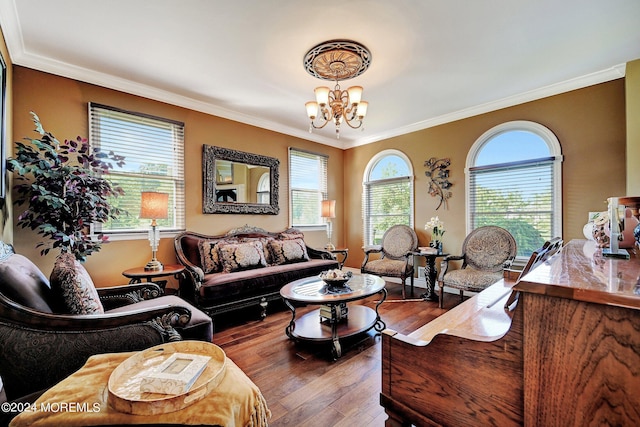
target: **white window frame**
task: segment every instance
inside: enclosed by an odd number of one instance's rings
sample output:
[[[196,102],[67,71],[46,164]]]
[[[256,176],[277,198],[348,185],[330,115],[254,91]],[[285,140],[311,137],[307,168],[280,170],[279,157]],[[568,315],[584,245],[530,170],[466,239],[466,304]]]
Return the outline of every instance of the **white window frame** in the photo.
[[[95,111],[103,110],[110,111],[120,114],[150,121],[155,121],[174,126],[178,132],[173,141],[174,145],[173,149],[174,157],[171,162],[179,167],[174,176],[162,176],[161,180],[172,182],[175,194],[173,198],[176,202],[168,208],[173,210],[174,225],[167,227],[159,226],[159,231],[163,237],[172,237],[186,229],[185,205],[184,162],[184,123],[142,113],[134,112],[96,103],[88,103],[88,109],[90,141],[91,147],[100,147],[100,139],[98,130],[94,128]],[[95,236],[100,233],[107,235],[110,241],[137,240],[148,238],[150,219],[148,223],[142,223],[134,229],[118,230],[103,230],[103,224],[99,223],[92,224],[91,233]],[[115,166],[110,174],[117,180],[118,174]],[[127,152],[116,152],[116,154],[124,156],[127,163]],[[145,174],[125,173],[129,177],[138,175],[143,176]],[[140,212],[133,212],[129,211],[129,215],[137,216]],[[152,175],[154,179],[160,178]]]
[[[466,217],[466,232],[467,236],[472,230],[471,193],[471,178],[470,169],[474,167],[478,156],[486,143],[496,136],[500,134],[512,131],[526,131],[537,135],[544,141],[549,149],[550,155],[554,162],[553,173],[553,209],[554,213],[553,220],[553,233],[559,235],[551,237],[561,237],[563,224],[562,219],[563,214],[562,205],[562,165],[563,157],[560,144],[556,135],[548,128],[538,123],[529,121],[520,120],[503,123],[492,128],[481,135],[474,143],[470,149],[467,156],[465,168],[465,189]]]
[[[326,228],[326,224],[321,216],[321,201],[328,199],[328,166],[329,156],[322,154],[298,148],[289,147],[288,157],[289,167],[289,223],[291,227],[306,230],[318,230]],[[296,188],[292,184],[294,170],[292,162],[292,153],[303,153],[311,156],[315,156],[320,163],[321,169],[320,173],[324,175],[319,177],[319,188],[313,190]],[[318,211],[317,223],[311,224],[295,224],[293,220],[294,205],[293,207],[294,200],[293,193],[296,191],[315,191],[318,195],[318,202],[317,213]]]
[[[408,181],[409,185],[410,202],[409,211],[409,226],[414,229],[415,213],[415,177],[412,163],[407,155],[400,150],[392,149],[388,149],[380,152],[373,156],[365,168],[362,185],[362,200],[363,242],[364,246],[369,246],[373,244],[373,235],[370,229],[370,223],[369,219],[371,216],[368,209],[369,205],[368,200],[368,188],[376,181]],[[370,181],[369,177],[374,168],[381,160],[388,156],[396,156],[402,159],[408,167],[409,171],[409,176],[396,177],[386,180],[378,180]]]

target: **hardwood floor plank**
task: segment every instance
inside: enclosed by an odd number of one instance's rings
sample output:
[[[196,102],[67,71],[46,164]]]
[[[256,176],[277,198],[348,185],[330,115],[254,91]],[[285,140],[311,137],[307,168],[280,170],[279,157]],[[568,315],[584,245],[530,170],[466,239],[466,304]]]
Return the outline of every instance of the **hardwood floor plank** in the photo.
[[[222,347],[228,357],[238,365],[261,390],[273,415],[269,426],[307,426],[311,427],[364,426],[383,427],[387,417],[379,402],[381,386],[381,339],[373,331],[348,340],[341,340],[344,356],[333,362],[328,344],[294,343],[285,334],[285,329],[291,318],[291,313],[283,304],[271,303],[267,319],[260,321],[255,310],[244,310],[217,317],[214,322],[214,343]],[[388,298],[378,309],[388,328],[407,334],[447,311],[439,308],[437,302],[416,301],[388,302],[402,299],[400,285],[387,282]],[[378,299],[374,296],[370,299],[353,302],[374,308]],[[456,295],[446,295],[445,306],[452,307],[457,299]],[[297,314],[301,315],[318,307],[310,306],[297,308]],[[416,288],[416,298],[423,291]]]

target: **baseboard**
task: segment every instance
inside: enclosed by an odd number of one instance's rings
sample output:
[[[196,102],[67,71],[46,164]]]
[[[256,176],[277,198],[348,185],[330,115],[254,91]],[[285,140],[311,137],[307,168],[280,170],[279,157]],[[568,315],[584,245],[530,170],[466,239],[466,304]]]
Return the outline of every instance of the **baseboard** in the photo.
[[[414,287],[426,289],[426,280],[422,277],[414,277]],[[458,295],[459,295],[459,290],[453,288],[445,287],[443,292]],[[399,278],[385,277],[385,281],[393,283],[401,284],[402,282]],[[343,270],[350,271],[355,274],[359,274],[360,270],[355,268],[349,267],[343,267]],[[475,295],[477,292],[465,291],[465,295]],[[433,290],[439,293],[439,287],[437,282]],[[407,286],[409,283],[409,278],[407,281]]]

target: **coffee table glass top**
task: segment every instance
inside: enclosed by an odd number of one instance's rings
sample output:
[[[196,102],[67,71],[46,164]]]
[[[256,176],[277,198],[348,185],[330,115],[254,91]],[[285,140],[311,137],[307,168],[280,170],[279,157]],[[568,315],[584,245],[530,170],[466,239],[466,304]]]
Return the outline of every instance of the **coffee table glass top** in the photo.
[[[380,292],[385,286],[384,280],[377,276],[366,274],[354,274],[352,278],[343,286],[339,287],[332,287],[316,276],[297,280],[288,284],[281,289],[281,295],[285,298],[289,300],[310,303],[323,303],[339,301],[346,301],[359,299]]]

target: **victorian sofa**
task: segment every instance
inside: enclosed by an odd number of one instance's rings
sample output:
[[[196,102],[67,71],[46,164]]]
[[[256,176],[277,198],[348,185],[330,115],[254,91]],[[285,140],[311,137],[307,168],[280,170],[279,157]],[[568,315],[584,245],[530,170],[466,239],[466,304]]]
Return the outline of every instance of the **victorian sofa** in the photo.
[[[176,296],[162,296],[162,289],[154,283],[95,288],[83,266],[69,253],[58,257],[50,280],[28,258],[15,253],[11,245],[0,242],[0,372],[7,399],[12,400],[50,387],[80,368],[90,356],[97,354],[140,350],[168,342],[187,339],[211,342],[213,330],[211,317]]]
[[[280,299],[279,290],[289,282],[302,278],[317,275],[324,271],[339,268],[339,263],[330,252],[314,249],[306,245],[303,233],[296,229],[273,233],[256,227],[247,226],[229,231],[225,235],[213,236],[187,231],[175,237],[175,250],[178,261],[185,266],[186,274],[180,285],[180,296],[186,299],[211,316],[238,309],[253,306],[260,308],[260,317],[265,318],[267,306],[270,301]]]

